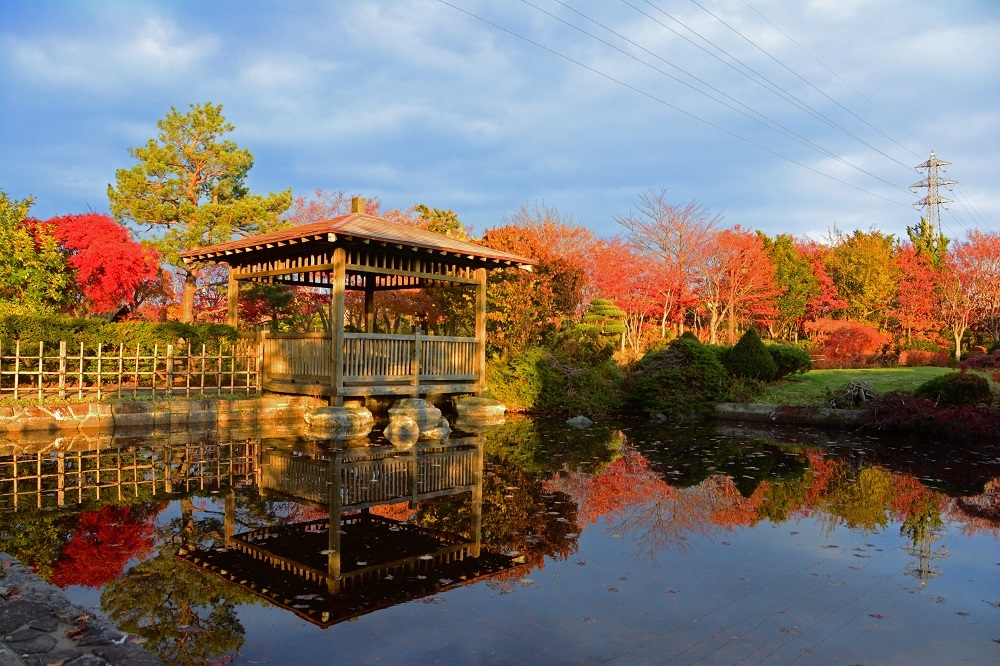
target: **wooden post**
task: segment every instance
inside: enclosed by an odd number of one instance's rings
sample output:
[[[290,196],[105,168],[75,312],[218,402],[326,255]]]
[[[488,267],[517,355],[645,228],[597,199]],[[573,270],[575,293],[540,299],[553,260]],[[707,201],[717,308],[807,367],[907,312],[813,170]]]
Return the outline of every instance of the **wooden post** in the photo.
[[[66,373],[67,369],[66,362],[66,341],[60,341],[59,352],[59,375],[58,379],[59,391],[59,398],[64,400],[66,393]]]
[[[269,376],[268,366],[272,361],[267,357],[266,352],[267,331],[263,330],[259,332],[258,345],[258,354],[257,358],[258,366],[258,381],[257,386],[258,392],[263,392],[263,387]]]
[[[43,397],[43,355],[44,341],[39,341],[38,373],[38,388],[37,393],[38,401],[42,403]]]
[[[235,530],[235,491],[231,488],[225,493],[224,504],[224,543],[226,547],[231,546]]]
[[[415,387],[414,392],[414,397],[419,396],[420,377],[422,362],[422,340],[421,329],[419,326],[414,329],[414,337],[413,348],[411,352],[411,365],[410,372],[412,376],[411,380],[411,384]]]
[[[234,327],[238,327],[238,306],[239,284],[235,276],[234,268],[230,264],[229,272],[227,298],[228,302],[228,324]]]
[[[374,333],[374,325],[375,321],[374,312],[374,293],[375,295],[374,284],[375,276],[367,273],[364,277],[364,308],[365,320],[364,329],[366,333]]]
[[[20,339],[15,340],[14,381],[14,399],[19,400],[19,382],[20,360]]]
[[[336,450],[328,468],[330,476],[328,480],[328,503],[329,517],[328,538],[327,587],[330,594],[337,594],[341,588],[341,536],[340,532],[342,507],[341,502],[341,460],[342,452]]]
[[[333,273],[331,281],[330,315],[331,335],[331,404],[335,406],[343,406],[344,337],[345,315],[346,267],[346,252],[344,248],[335,248],[333,252]]]
[[[470,554],[474,557],[479,558],[481,551],[482,512],[484,456],[484,436],[479,434],[476,438],[476,454],[474,472],[474,486],[471,501],[471,513],[470,538],[473,542]]]
[[[167,344],[166,369],[166,395],[168,398],[172,396],[173,378],[173,344]]]
[[[477,342],[477,355],[476,368],[478,377],[475,392],[475,396],[481,396],[486,388],[486,277],[487,273],[485,268],[480,268],[475,270],[475,276],[477,280],[476,293],[475,335]]]

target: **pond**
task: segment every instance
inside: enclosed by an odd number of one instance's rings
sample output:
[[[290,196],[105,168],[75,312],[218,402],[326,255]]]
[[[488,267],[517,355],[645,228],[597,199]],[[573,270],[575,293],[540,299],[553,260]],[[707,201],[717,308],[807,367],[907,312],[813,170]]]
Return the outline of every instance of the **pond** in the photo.
[[[383,440],[329,441],[295,430],[144,433],[0,440],[0,546],[66,592],[74,602],[101,611],[169,663],[301,664],[354,663],[922,663],[1000,663],[1000,458],[928,443],[880,438],[871,434],[719,425],[598,424],[579,431],[563,423],[515,418],[496,429],[398,448]]]

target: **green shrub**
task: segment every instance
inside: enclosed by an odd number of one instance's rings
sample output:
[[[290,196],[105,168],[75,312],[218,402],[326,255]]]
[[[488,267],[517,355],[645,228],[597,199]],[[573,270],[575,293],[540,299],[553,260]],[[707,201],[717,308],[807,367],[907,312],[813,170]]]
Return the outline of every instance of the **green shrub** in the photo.
[[[744,377],[761,381],[770,381],[777,375],[778,369],[774,360],[754,329],[750,328],[729,352],[724,355],[723,362],[730,374],[739,377]]]
[[[87,350],[94,350],[97,346],[134,348],[137,344],[147,349],[157,345],[164,347],[169,344],[189,343],[194,347],[206,346],[215,347],[220,342],[234,343],[240,333],[236,328],[218,324],[186,324],[178,322],[112,322],[102,319],[79,319],[57,315],[22,316],[11,315],[0,317],[0,344],[7,348],[19,340],[23,354],[36,349],[39,342],[51,345],[64,341],[73,349],[82,343]]]
[[[604,335],[598,330],[577,326],[570,326],[554,335],[547,345],[554,354],[563,356],[574,364],[592,365],[599,365],[613,357],[615,349],[615,341]]]
[[[950,405],[967,405],[988,404],[992,403],[992,396],[987,379],[979,375],[963,372],[957,372],[936,377],[919,386],[914,392],[916,396],[926,398],[935,404]]]
[[[530,347],[518,356],[502,359],[491,359],[487,364],[487,384],[489,388],[489,395],[503,403],[512,411],[531,410],[536,404],[541,391],[542,379],[539,368],[541,360],[548,352],[542,347]]]
[[[793,373],[805,373],[812,369],[812,362],[807,352],[803,349],[793,345],[782,345],[776,344],[766,346],[766,349],[771,356],[776,365],[777,371],[774,378],[777,379]]]
[[[583,414],[592,416],[616,410],[621,407],[621,393],[622,373],[617,363],[609,357],[601,359],[605,352],[574,343],[554,350],[534,346],[512,359],[491,361],[487,367],[487,380],[491,397],[503,402],[510,410],[528,410],[554,414]]]
[[[623,387],[626,404],[639,408],[648,413],[662,413],[668,416],[699,415],[711,413],[714,403],[726,399],[729,382],[729,375],[714,353],[696,340],[681,336],[664,347],[646,353],[633,367],[626,377]]]

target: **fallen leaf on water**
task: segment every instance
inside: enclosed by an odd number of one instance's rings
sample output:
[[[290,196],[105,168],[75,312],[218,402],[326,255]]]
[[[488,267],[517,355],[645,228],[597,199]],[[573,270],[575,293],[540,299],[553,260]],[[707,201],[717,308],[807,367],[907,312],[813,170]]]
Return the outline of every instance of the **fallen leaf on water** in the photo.
[[[884,616],[880,614],[869,614],[869,617],[871,617],[875,619],[884,619]]]

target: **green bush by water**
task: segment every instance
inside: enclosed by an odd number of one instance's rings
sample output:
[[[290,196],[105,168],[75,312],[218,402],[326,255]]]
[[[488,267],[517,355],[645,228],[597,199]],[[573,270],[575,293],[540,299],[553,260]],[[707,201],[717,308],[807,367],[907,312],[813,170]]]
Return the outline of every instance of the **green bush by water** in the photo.
[[[643,410],[648,413],[662,413],[668,416],[687,415],[703,415],[711,412],[715,402],[726,400],[730,380],[727,372],[711,349],[695,340],[682,336],[659,349],[649,352],[635,364],[625,381],[624,390],[626,404]]]
[[[504,403],[509,409],[571,415],[581,414],[592,416],[619,410],[622,405],[621,395],[622,371],[613,357],[613,348],[606,338],[593,331],[574,329],[557,334],[547,347],[532,347],[515,358],[491,360],[487,367],[487,381],[492,397]]]

